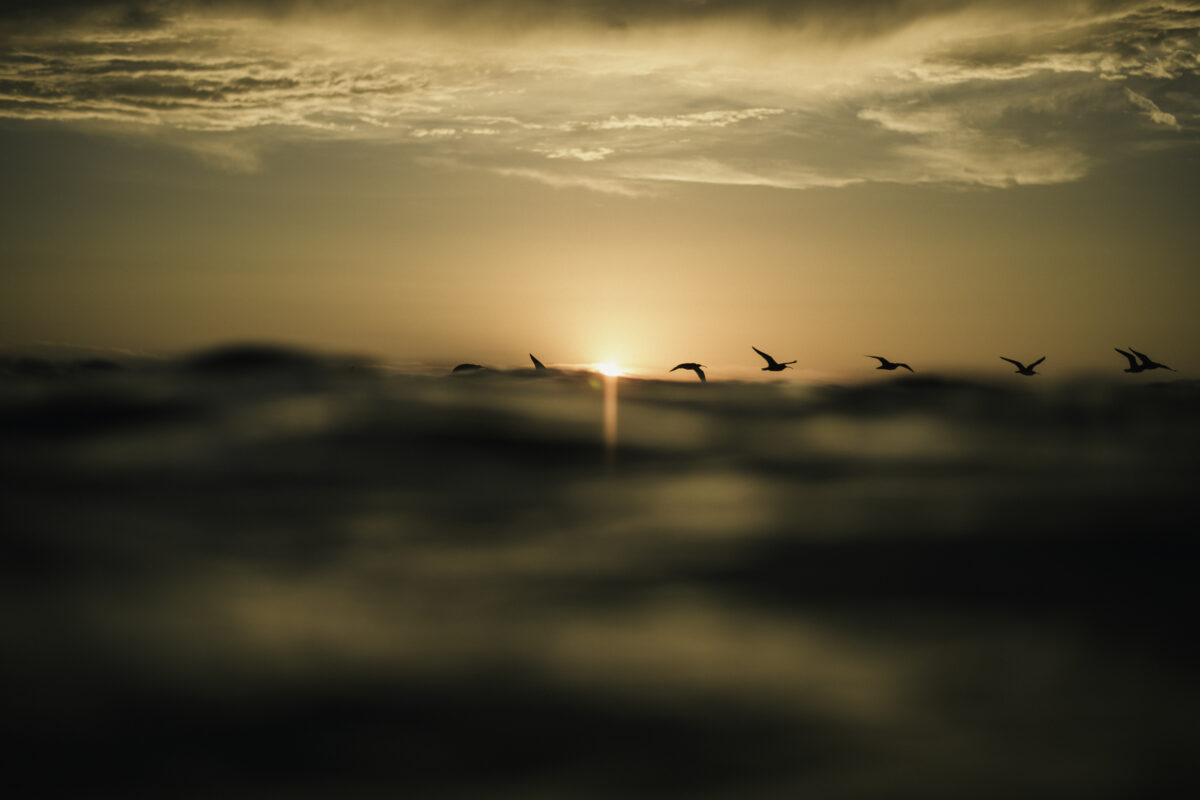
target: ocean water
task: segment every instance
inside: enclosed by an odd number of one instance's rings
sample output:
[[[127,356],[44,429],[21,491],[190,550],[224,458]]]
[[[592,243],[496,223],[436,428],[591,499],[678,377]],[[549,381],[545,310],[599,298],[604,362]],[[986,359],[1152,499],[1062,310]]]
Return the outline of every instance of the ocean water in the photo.
[[[3,362],[0,381],[4,727],[16,777],[33,778],[47,796],[545,798],[988,798],[1137,797],[1198,790],[1194,726],[1200,703],[1195,646],[1200,383],[1145,375],[1070,384],[1019,378],[994,383],[916,376],[852,386],[805,386],[790,382],[684,384],[556,371],[413,375],[296,352],[241,348],[156,364]]]

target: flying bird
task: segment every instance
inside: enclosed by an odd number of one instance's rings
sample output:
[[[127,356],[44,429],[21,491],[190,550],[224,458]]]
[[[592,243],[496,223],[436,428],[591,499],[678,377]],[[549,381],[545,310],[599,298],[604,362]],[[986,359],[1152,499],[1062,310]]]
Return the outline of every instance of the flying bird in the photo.
[[[545,365],[532,354],[530,352],[529,356],[531,359],[536,370],[541,370],[546,369]]]
[[[1140,360],[1140,366],[1142,370],[1151,370],[1161,368],[1171,371],[1175,371],[1174,369],[1166,365],[1154,361],[1144,354],[1137,351],[1132,348],[1128,350]]]
[[[751,346],[753,350],[766,360],[767,366],[761,369],[764,371],[782,371],[790,365],[796,363],[796,360],[788,361],[782,363],[778,362],[771,356],[755,347]]]
[[[671,369],[672,372],[679,369],[685,369],[694,371],[697,375],[702,383],[706,382],[706,377],[701,364],[690,362],[684,362],[686,363],[681,363]]]
[[[893,362],[881,356],[875,355],[867,355],[866,357],[876,359],[880,361],[880,365],[875,369],[884,370],[895,370],[900,367],[904,368],[913,373],[914,371],[908,364],[900,362]]]
[[[1004,357],[999,358],[1010,363],[1017,367],[1016,374],[1029,376],[1036,375],[1035,368],[1046,359],[1044,356],[1026,366],[1020,362],[1010,358]]]
[[[1129,367],[1124,370],[1124,372],[1131,373],[1139,373],[1147,369],[1144,365],[1139,363],[1131,353],[1119,348],[1113,348],[1119,353],[1126,357],[1129,362]]]

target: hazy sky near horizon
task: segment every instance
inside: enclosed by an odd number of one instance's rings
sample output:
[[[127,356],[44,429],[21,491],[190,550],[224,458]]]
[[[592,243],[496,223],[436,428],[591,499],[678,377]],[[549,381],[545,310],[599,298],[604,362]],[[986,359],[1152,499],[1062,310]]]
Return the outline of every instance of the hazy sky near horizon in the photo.
[[[863,353],[881,353],[923,368],[1009,370],[997,355],[1029,360],[1047,355],[1044,371],[1121,368],[1112,347],[1132,345],[1186,372],[1200,364],[1200,225],[1200,3],[905,0],[647,0],[578,1],[186,0],[124,3],[63,1],[19,4],[0,14],[0,159],[5,177],[0,345],[48,341],[165,353],[233,340],[267,340],[370,353],[398,362],[524,364],[530,350],[549,364],[613,361],[649,371],[692,360],[710,365],[710,375],[748,377],[761,366],[749,345],[798,362],[800,377],[853,377],[871,369]]]

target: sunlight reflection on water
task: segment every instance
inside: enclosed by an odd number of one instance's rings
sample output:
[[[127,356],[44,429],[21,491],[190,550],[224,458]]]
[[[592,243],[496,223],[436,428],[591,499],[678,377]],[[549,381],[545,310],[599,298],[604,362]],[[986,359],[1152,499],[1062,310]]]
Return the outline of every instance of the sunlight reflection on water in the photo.
[[[616,463],[618,436],[618,386],[619,376],[615,374],[605,374],[604,379],[603,424],[603,435],[606,467],[610,474],[615,469]]]

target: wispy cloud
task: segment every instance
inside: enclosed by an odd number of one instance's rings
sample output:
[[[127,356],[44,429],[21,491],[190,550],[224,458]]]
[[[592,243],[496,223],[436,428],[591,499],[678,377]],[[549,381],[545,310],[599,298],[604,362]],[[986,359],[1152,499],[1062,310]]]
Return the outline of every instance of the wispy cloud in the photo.
[[[113,3],[63,26],[16,25],[0,42],[0,117],[122,128],[132,134],[153,134],[230,170],[269,168],[271,148],[279,140],[324,139],[418,144],[446,162],[549,183],[632,195],[646,191],[646,184],[714,183],[798,189],[873,181],[932,182],[995,187],[1079,180],[1094,161],[1106,158],[1109,140],[1191,141],[1199,117],[1193,88],[1200,73],[1200,3],[1069,4],[867,3],[874,15],[828,2],[736,4],[632,3],[571,4],[570,13],[541,16],[547,3],[498,1],[477,6],[470,24],[482,27],[536,20],[514,45],[498,45],[441,15],[439,3],[416,4],[403,15],[373,2],[340,4],[356,13],[335,16],[316,2],[317,17],[262,15],[290,4],[213,3],[205,14],[183,2],[157,2],[135,20]]]
[[[799,170],[789,165],[767,165],[767,169],[757,169],[708,158],[633,161],[622,166],[619,173],[622,178],[629,180],[716,184],[746,186],[759,186],[785,189],[832,188],[862,182],[862,179],[828,176],[815,172]]]
[[[573,159],[586,162],[599,161],[603,160],[614,152],[611,148],[602,147],[593,149],[573,148],[561,148],[550,151],[546,153],[546,157],[550,159]]]
[[[603,120],[570,122],[562,126],[569,130],[583,130],[614,131],[638,129],[683,129],[703,127],[723,128],[743,121],[761,119],[772,115],[784,113],[783,109],[774,108],[770,109],[755,108],[736,110],[712,110],[687,114],[656,116],[648,116],[633,114],[620,117],[613,116]]]
[[[1162,111],[1157,104],[1148,98],[1138,94],[1130,89],[1126,88],[1126,94],[1133,103],[1144,111],[1145,115],[1154,123],[1177,129],[1181,127],[1174,115]]]
[[[629,197],[638,197],[653,193],[650,187],[624,179],[571,172],[552,171],[543,169],[499,167],[492,170],[495,174],[533,181],[556,188],[581,188],[601,193]]]

